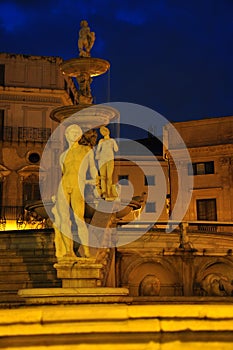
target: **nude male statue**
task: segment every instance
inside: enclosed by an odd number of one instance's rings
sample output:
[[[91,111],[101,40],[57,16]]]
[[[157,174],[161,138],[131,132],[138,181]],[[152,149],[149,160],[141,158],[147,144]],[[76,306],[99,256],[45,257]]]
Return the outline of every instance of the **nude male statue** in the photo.
[[[60,155],[60,163],[62,170],[62,177],[58,189],[55,207],[53,209],[55,220],[54,226],[55,230],[55,235],[56,255],[58,260],[67,257],[75,257],[77,258],[73,250],[73,239],[71,229],[70,208],[72,208],[74,214],[74,218],[78,229],[78,235],[84,250],[85,257],[90,257],[90,253],[88,245],[88,230],[84,218],[85,205],[84,190],[87,183],[94,185],[96,184],[97,174],[97,170],[95,166],[93,150],[90,145],[78,143],[82,136],[82,130],[78,125],[74,124],[66,127],[65,135],[69,145],[68,149]],[[85,178],[89,169],[90,179]]]

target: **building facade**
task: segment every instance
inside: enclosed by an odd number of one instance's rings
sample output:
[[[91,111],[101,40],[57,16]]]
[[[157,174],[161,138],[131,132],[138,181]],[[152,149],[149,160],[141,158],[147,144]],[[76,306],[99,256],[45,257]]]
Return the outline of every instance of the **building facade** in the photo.
[[[210,118],[194,121],[190,121],[173,124],[182,137],[188,149],[191,158],[192,164],[185,170],[188,176],[193,176],[194,182],[191,202],[185,217],[188,220],[233,221],[233,198],[232,194],[233,188],[232,176],[233,172],[232,156],[233,146],[233,116],[217,118]],[[177,186],[174,180],[174,168],[171,168],[171,174],[172,188],[176,188]],[[171,149],[176,148],[176,152],[180,153],[178,145],[173,144],[169,145]]]
[[[42,153],[46,143],[57,124],[49,117],[52,110],[57,107],[76,104],[77,98],[77,91],[71,79],[63,76],[60,70],[60,66],[62,59],[58,57],[51,57],[20,55],[1,53],[0,56],[0,142],[1,146],[0,155],[0,191],[1,219],[18,219],[22,213],[23,207],[27,201],[40,199],[39,182],[39,166]]]

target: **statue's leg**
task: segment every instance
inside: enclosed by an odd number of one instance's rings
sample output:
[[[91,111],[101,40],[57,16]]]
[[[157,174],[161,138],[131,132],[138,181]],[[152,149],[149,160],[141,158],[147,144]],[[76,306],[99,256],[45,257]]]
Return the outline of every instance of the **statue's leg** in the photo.
[[[106,163],[107,180],[107,194],[110,198],[112,195],[112,179],[114,168],[114,162],[115,161],[111,160]]]
[[[58,191],[57,196],[57,200],[56,204],[57,212],[60,218],[60,227],[61,235],[60,237],[62,241],[61,243],[64,247],[65,255],[73,256],[74,255],[73,248],[73,239],[71,230],[70,209],[70,193],[69,193],[61,186],[60,185]]]
[[[101,193],[103,197],[107,194],[107,188],[106,184],[107,180],[107,163],[103,164],[100,168],[100,172],[101,184]]]
[[[85,206],[85,202],[83,196],[82,196],[79,188],[74,188],[72,193],[71,200],[71,206],[74,213],[74,216],[75,220],[78,230],[78,234],[79,238],[84,250],[85,257],[90,257],[90,253],[88,244],[89,244],[88,230],[85,221],[84,216]]]

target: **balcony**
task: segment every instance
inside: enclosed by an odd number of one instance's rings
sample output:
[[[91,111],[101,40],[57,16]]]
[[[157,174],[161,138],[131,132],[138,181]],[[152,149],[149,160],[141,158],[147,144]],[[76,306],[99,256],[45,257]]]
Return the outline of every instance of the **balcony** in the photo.
[[[17,127],[5,126],[2,133],[1,137],[2,141],[15,142],[13,141],[20,142],[47,142],[51,134],[51,129],[49,128],[44,128],[24,127]]]
[[[24,207],[22,206],[3,206],[1,207],[0,208],[0,217],[2,217],[11,220],[16,220],[18,217],[23,215],[24,213]]]

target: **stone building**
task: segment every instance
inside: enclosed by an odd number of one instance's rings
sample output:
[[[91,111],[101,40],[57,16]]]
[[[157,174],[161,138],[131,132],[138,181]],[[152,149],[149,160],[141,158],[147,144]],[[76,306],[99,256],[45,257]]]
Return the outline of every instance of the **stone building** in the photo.
[[[40,195],[38,182],[40,158],[47,141],[57,124],[49,116],[53,109],[60,106],[76,104],[77,98],[77,91],[73,83],[71,78],[63,76],[60,70],[61,58],[10,54],[0,53],[0,141],[1,145],[0,156],[0,198],[1,212],[0,217],[8,219],[17,219],[22,213],[23,207],[26,201],[39,199]]]
[[[182,137],[189,151],[192,162],[189,168],[185,170],[191,177],[193,173],[194,182],[193,191],[191,202],[185,217],[185,219],[190,220],[230,221],[233,221],[233,200],[232,191],[233,191],[232,174],[233,170],[232,165],[233,137],[233,116],[217,118],[209,118],[195,121],[191,121],[176,123],[174,125]],[[174,169],[171,167],[171,187],[175,189],[177,185],[174,180]],[[169,149],[176,149],[176,152],[179,152],[179,145],[173,144],[169,145]]]

